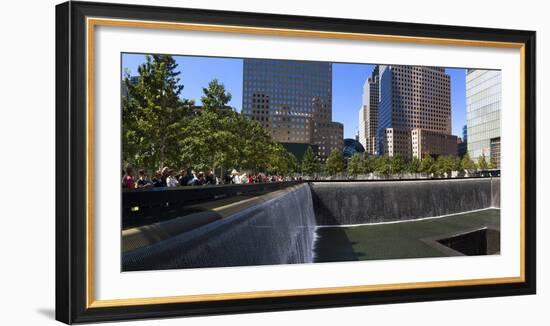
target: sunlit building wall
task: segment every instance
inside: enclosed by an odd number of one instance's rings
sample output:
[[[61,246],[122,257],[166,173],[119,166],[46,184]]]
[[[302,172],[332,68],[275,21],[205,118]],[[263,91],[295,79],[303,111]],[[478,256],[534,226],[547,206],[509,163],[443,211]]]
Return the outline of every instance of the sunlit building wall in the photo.
[[[411,131],[412,157],[422,160],[428,155],[434,157],[450,155],[457,156],[458,152],[458,138],[457,136],[430,131],[417,128]]]
[[[393,128],[384,128],[383,133],[381,138],[381,152],[388,156],[399,156],[402,158],[407,159],[411,158],[412,154],[411,137],[411,132],[406,130]]]
[[[392,153],[385,151],[384,144],[388,139],[385,129],[392,128],[392,135],[405,132],[410,135],[411,130],[419,128],[427,131],[447,135],[451,135],[451,110],[450,87],[450,76],[445,73],[445,69],[440,67],[396,66],[387,66],[381,65],[380,70],[378,117],[377,148],[378,153],[383,155]]]
[[[501,72],[493,70],[468,69],[466,73],[466,95],[467,117],[467,149],[469,154],[472,159],[477,160],[480,156],[484,155],[487,161],[491,160],[499,169],[500,165],[500,140],[501,132],[500,128],[501,106]]]

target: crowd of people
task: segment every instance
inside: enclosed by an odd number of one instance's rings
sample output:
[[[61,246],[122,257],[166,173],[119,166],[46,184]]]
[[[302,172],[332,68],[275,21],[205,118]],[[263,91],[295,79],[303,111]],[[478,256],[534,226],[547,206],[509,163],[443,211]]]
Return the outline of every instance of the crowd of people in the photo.
[[[225,173],[222,178],[215,176],[212,171],[202,172],[197,172],[192,169],[182,169],[179,171],[165,167],[155,172],[154,176],[150,179],[144,169],[139,169],[137,175],[132,167],[127,167],[123,172],[122,185],[123,189],[137,189],[167,187],[196,186],[206,185],[229,184],[239,184],[288,181],[297,180],[297,178],[289,177],[284,177],[280,175],[267,175],[263,173],[243,173],[239,172],[234,169]]]

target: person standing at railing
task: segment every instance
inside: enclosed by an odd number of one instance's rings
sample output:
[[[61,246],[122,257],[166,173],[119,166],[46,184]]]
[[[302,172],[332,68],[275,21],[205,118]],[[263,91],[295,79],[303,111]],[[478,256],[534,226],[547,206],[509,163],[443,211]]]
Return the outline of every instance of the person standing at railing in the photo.
[[[140,189],[143,188],[148,188],[153,186],[152,182],[149,180],[148,180],[145,170],[141,169],[137,172],[139,173],[139,177],[136,184],[136,187]]]
[[[205,180],[204,172],[200,171],[199,172],[197,175],[197,180],[198,180],[195,185],[204,185],[206,181]]]
[[[232,173],[233,177],[232,178],[232,183],[237,184],[241,184],[242,182],[241,183],[241,178],[239,172],[235,170],[233,170]]]
[[[196,171],[192,170],[191,171],[191,178],[189,182],[188,181],[188,185],[194,186],[199,185],[201,185],[201,182]]]
[[[166,178],[166,183],[167,187],[175,187],[179,186],[179,183],[177,179],[176,180],[175,171],[173,170],[169,170],[168,173],[167,180]]]
[[[190,175],[190,171],[189,171],[186,169],[182,169],[179,176],[178,181],[180,186],[188,186],[192,178]]]
[[[217,181],[212,171],[207,171],[205,178],[205,185],[216,185],[217,183]]]
[[[161,172],[156,170],[155,175],[152,180],[153,186],[156,187],[163,187],[161,176]]]
[[[128,166],[125,171],[125,175],[123,177],[122,181],[122,185],[123,189],[135,189],[135,184],[133,174],[133,168],[129,166]]]
[[[163,167],[161,171],[161,177],[162,187],[167,187],[167,180],[169,175],[169,171],[168,167]]]

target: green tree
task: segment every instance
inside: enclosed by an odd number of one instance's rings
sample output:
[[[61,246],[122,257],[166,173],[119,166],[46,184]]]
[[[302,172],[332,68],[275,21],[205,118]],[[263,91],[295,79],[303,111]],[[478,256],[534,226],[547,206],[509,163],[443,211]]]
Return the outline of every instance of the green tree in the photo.
[[[342,152],[335,148],[331,152],[328,157],[325,164],[325,168],[327,172],[330,175],[335,175],[335,174],[343,172],[345,167],[344,161],[343,157]]]
[[[489,166],[488,165],[486,158],[484,154],[481,155],[483,156],[478,157],[478,160],[477,165],[479,169],[484,170],[488,169]]]
[[[389,156],[386,155],[379,157],[376,159],[374,171],[379,174],[386,176],[390,174],[392,168],[391,163],[391,159]]]
[[[461,160],[460,166],[461,164],[461,169],[466,170],[469,172],[470,172],[476,169],[476,165],[475,163],[470,157],[469,153],[465,153]]]
[[[182,133],[186,136],[181,138],[179,144],[180,162],[201,170],[210,169],[214,171],[218,168],[229,167],[239,169],[247,169],[255,171],[265,171],[269,169],[278,173],[286,173],[290,167],[288,152],[279,144],[273,141],[269,133],[257,122],[250,120],[244,115],[231,110],[202,110],[195,113],[189,123],[182,127]]]
[[[296,171],[297,161],[294,155],[286,150],[283,146],[277,143],[274,143],[270,154],[271,158],[269,164],[268,171],[275,174],[288,175],[288,174]]]
[[[356,153],[352,155],[352,156],[348,163],[348,173],[351,175],[355,176],[359,174],[363,173],[363,164],[362,159],[360,154]]]
[[[363,173],[371,173],[375,171],[378,157],[374,156],[370,156],[366,154],[362,161],[362,169]]]
[[[227,105],[232,98],[231,93],[225,91],[225,86],[216,79],[212,79],[214,80],[210,81],[207,88],[203,88],[203,92],[204,94],[201,98],[202,105],[206,109],[220,109],[227,108]]]
[[[436,169],[435,166],[435,161],[431,155],[430,154],[426,154],[426,156],[421,160],[420,164],[419,171],[423,173],[434,173]]]
[[[287,151],[287,155],[289,170],[289,174],[298,172],[299,168],[299,164],[297,159],[295,155],[294,154]]]
[[[405,169],[405,163],[401,156],[398,154],[397,154],[390,158],[390,164],[391,168],[390,169],[390,173],[394,174],[398,174],[402,173]]]
[[[196,115],[190,122],[182,128],[182,132],[185,136],[180,139],[179,146],[180,162],[200,170],[210,169],[214,171],[221,166],[232,166],[235,160],[239,155],[239,150],[238,146],[239,138],[231,128],[232,116],[222,116],[216,112],[210,111],[204,111]]]
[[[180,84],[178,66],[172,56],[162,55],[147,55],[144,63],[138,67],[139,75],[134,78],[126,71],[124,79],[127,95],[123,96],[122,115],[123,130],[122,137],[123,146],[122,150],[123,166],[129,165],[150,170],[155,170],[164,166],[179,168],[185,166],[201,170],[231,168],[264,171],[268,170],[283,174],[298,170],[296,158],[280,145],[272,139],[271,135],[262,125],[231,109],[225,110],[231,96],[217,80],[213,80],[204,91],[205,95],[201,98],[205,107],[204,111],[192,108],[194,101],[180,98],[184,86]],[[314,172],[319,171],[319,163],[311,151],[313,157],[309,169]]]
[[[441,175],[445,173],[449,176],[452,171],[453,171],[455,163],[454,158],[454,157],[447,155],[439,155],[435,163],[436,168],[436,173]]]
[[[273,148],[276,146],[269,133],[260,123],[251,120],[244,115],[230,111],[234,119],[230,121],[228,127],[237,138],[234,144],[238,151],[238,155],[234,159],[233,166],[243,169],[248,169],[256,171],[264,171],[269,167],[270,161],[273,157],[273,153],[284,153],[284,151]]]
[[[410,161],[406,163],[405,171],[409,173],[415,173],[419,172],[420,168],[420,161],[417,157],[413,157]]]
[[[452,155],[453,167],[453,171],[461,171],[463,170],[462,165],[462,161],[460,157]]]
[[[122,159],[124,163],[144,167],[151,170],[170,164],[174,164],[178,158],[178,153],[177,149],[178,139],[182,137],[180,125],[185,123],[187,112],[184,107],[186,102],[180,98],[183,87],[179,82],[180,72],[176,70],[178,65],[170,55],[147,55],[143,64],[138,67],[138,75],[136,79],[131,78],[129,72],[125,72],[124,82],[128,94],[122,98]]]
[[[312,148],[313,147],[309,146],[306,150],[302,159],[301,166],[302,173],[306,175],[310,175],[316,173],[320,171],[320,165],[318,159],[314,153]]]

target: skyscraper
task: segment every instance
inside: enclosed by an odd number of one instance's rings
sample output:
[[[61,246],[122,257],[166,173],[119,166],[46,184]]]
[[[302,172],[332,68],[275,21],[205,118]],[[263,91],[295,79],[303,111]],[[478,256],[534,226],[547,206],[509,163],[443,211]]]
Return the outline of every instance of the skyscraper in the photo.
[[[462,129],[462,139],[459,138],[458,147],[458,154],[461,158],[462,157],[467,153],[467,144],[468,140],[467,131],[467,125],[464,125]]]
[[[378,124],[379,87],[379,66],[376,65],[371,75],[365,82],[363,88],[362,104],[359,113],[359,141],[363,146],[367,154],[373,155],[377,155],[376,144]]]
[[[449,139],[440,135],[451,135],[451,112],[450,89],[450,78],[445,72],[445,68],[435,67],[403,66],[386,66],[382,65],[379,69],[379,81],[380,97],[378,109],[377,152],[381,154],[394,155],[398,154],[405,157],[411,154],[412,150],[401,150],[402,144],[396,146],[387,142],[399,140],[404,141],[405,133],[409,133],[408,139],[412,141],[411,132],[415,130],[425,130],[422,136],[424,143],[419,157],[426,153],[441,155],[456,154],[456,148],[450,152],[437,152],[447,147],[440,142],[448,143]],[[385,131],[391,128],[391,132]],[[392,147],[392,151],[387,150]]]
[[[243,113],[253,120],[258,121],[270,132],[275,140],[291,148],[301,148],[305,151],[308,145],[317,145],[320,160],[324,162],[332,149],[343,150],[343,124],[332,121],[332,64],[325,62],[316,62],[285,60],[253,59],[243,59]]]
[[[501,99],[501,71],[488,70],[468,69],[466,73],[466,95],[467,117],[467,133],[468,137],[467,142],[468,153],[472,159],[476,160],[483,155],[500,169],[500,121]]]

